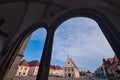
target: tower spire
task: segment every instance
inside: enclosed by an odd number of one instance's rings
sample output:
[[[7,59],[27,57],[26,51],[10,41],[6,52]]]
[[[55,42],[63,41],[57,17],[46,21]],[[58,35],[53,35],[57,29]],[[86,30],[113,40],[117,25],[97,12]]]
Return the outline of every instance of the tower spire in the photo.
[[[69,55],[67,55],[67,56],[69,60]]]

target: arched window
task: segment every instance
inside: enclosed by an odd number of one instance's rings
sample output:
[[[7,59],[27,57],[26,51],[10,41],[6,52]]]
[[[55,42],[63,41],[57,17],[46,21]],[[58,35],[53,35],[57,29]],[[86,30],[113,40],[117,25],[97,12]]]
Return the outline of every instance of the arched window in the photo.
[[[18,53],[14,62],[9,72],[8,71],[8,76],[6,78],[10,76],[11,75],[15,77],[12,79],[24,79],[20,76],[26,76],[24,77],[30,76],[28,77],[32,76],[30,77],[35,76],[37,76],[38,71],[40,63],[41,58],[44,45],[46,37],[47,32],[46,32],[45,28],[40,28],[36,30],[31,34],[29,35],[23,43],[19,51],[18,52]],[[36,79],[36,77],[33,78]]]
[[[80,77],[79,72],[82,70],[86,72],[88,70],[89,70],[93,73],[97,68],[103,64],[103,58],[109,58],[114,57],[114,53],[107,40],[96,21],[95,21],[92,19],[85,17],[73,17],[75,18],[71,18],[65,21],[59,25],[55,32],[53,46],[51,62],[52,65],[58,65],[62,68],[64,69],[65,67],[65,63],[67,60],[67,56],[68,54],[73,65],[72,67],[70,64],[70,68],[75,68],[76,71],[77,69],[76,74],[78,76],[74,76],[74,78],[78,78]],[[63,71],[63,77],[65,77],[66,72],[65,74]],[[71,69],[71,72],[75,70]],[[70,71],[69,67],[68,70],[69,71]],[[69,63],[70,62],[66,63],[69,64]]]

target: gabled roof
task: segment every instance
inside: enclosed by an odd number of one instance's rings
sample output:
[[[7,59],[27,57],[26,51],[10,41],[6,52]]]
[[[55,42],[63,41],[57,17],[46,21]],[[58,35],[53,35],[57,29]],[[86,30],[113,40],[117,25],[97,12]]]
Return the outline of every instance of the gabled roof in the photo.
[[[55,69],[55,66],[54,65],[50,65],[50,69]]]
[[[58,70],[63,69],[59,66],[55,66],[55,69]]]
[[[113,59],[114,64],[115,63],[118,63],[119,61],[117,56],[115,55]]]
[[[34,60],[27,63],[31,66],[39,66],[39,61],[38,60]]]
[[[113,58],[108,58],[107,60],[111,65],[113,62]]]
[[[26,60],[22,60],[20,63],[20,66],[29,66],[28,62]]]
[[[74,67],[79,70],[78,68],[72,59],[73,58],[69,58],[69,55],[65,63],[70,62],[71,62]]]
[[[111,63],[109,64],[119,63],[119,61],[116,55],[115,54],[113,58],[108,58],[107,61]]]

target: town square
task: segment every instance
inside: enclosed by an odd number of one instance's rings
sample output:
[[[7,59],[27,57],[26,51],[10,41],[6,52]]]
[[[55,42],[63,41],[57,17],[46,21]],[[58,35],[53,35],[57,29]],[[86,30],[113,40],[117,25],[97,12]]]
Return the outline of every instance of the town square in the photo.
[[[0,80],[120,80],[120,0],[0,0]]]

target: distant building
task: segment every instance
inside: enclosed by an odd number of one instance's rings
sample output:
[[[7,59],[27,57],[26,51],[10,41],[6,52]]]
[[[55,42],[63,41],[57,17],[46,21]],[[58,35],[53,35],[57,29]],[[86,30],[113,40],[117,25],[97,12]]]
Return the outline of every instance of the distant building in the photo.
[[[105,65],[103,63],[101,66],[98,66],[100,67],[96,69],[95,74],[97,76],[103,77],[107,77],[106,68],[105,70]]]
[[[107,74],[105,69],[105,65],[103,63],[101,66],[101,73],[102,77],[107,77]]]
[[[103,59],[103,63],[100,67],[96,69],[95,74],[95,75],[105,77],[109,77],[111,79],[115,79],[120,77],[120,62],[117,57],[116,55],[112,58]]]
[[[86,71],[80,71],[80,76],[86,76]]]
[[[86,76],[92,76],[92,74],[89,70],[86,72]]]
[[[39,63],[40,64],[38,60],[35,60],[28,62],[26,60],[22,60],[19,65],[16,73],[16,76],[37,76],[38,71],[39,67]],[[63,68],[59,67],[61,66],[50,65],[49,75],[56,76],[63,77]]]
[[[17,76],[27,76],[29,71],[30,67],[26,60],[22,60],[19,65],[18,68],[16,75]]]
[[[63,68],[64,76],[64,77],[75,78],[79,78],[80,76],[80,71],[79,70],[73,61],[72,58],[69,58],[69,55],[65,63]]]
[[[39,66],[39,61],[38,60],[34,60],[27,63],[31,66],[30,67],[29,71],[28,76],[36,76],[38,72]]]
[[[54,76],[64,77],[63,76],[63,68],[59,67],[61,66],[50,65],[49,75]]]
[[[106,67],[106,69],[108,69],[109,70],[109,72],[111,71],[111,75],[113,75],[115,78],[120,77],[120,74],[117,71],[119,65],[120,65],[120,63],[116,55],[112,58],[108,58],[107,61],[109,63],[109,67]],[[109,73],[108,74],[109,74]]]

